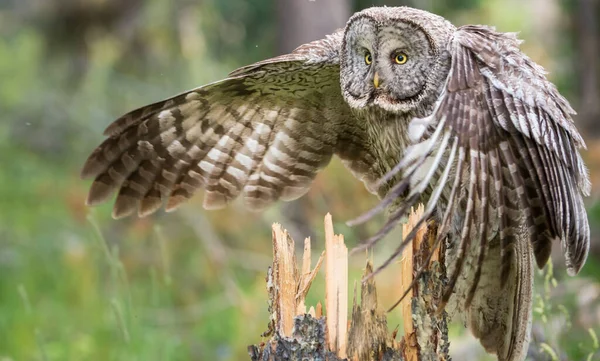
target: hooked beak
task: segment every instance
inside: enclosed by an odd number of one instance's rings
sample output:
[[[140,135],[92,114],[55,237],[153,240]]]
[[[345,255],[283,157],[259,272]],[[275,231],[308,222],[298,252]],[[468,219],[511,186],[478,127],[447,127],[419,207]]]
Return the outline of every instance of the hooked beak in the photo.
[[[379,77],[378,72],[375,72],[373,80],[374,87],[377,89],[378,89],[380,84],[380,80]]]

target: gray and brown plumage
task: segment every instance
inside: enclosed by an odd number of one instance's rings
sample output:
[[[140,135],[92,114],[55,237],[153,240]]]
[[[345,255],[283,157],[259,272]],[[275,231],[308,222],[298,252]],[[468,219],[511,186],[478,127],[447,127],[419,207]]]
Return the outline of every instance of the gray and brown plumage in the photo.
[[[543,69],[519,51],[519,40],[512,34],[501,34],[486,26],[455,27],[441,17],[412,8],[370,8],[352,16],[345,28],[321,40],[300,46],[294,52],[238,69],[225,79],[138,109],[121,117],[106,129],[107,139],[89,156],[81,176],[94,179],[87,202],[94,206],[118,192],[112,216],[119,218],[135,213],[144,217],[166,204],[166,210],[174,209],[201,188],[205,189],[204,207],[220,208],[241,195],[249,209],[261,210],[276,200],[293,200],[306,192],[318,171],[327,165],[334,154],[383,201],[358,221],[388,207],[390,219],[382,231],[364,244],[372,245],[402,219],[409,207],[419,201],[427,204],[423,220],[434,218],[442,225],[437,241],[446,241],[449,285],[441,304],[459,313],[487,350],[498,355],[498,360],[523,360],[526,354],[531,318],[534,260],[540,268],[548,261],[553,241],[561,241],[569,274],[576,274],[585,262],[589,246],[589,228],[582,197],[591,191],[587,171],[577,149],[585,146],[570,117],[575,112],[545,77]],[[413,234],[407,236],[390,261],[412,238]]]

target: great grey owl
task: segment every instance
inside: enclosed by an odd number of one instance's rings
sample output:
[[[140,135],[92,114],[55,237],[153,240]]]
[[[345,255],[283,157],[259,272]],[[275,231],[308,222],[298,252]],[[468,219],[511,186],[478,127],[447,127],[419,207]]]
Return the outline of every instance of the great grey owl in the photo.
[[[587,171],[578,150],[585,145],[572,120],[573,109],[545,77],[543,69],[521,53],[516,35],[497,32],[487,26],[455,26],[439,16],[407,7],[367,9],[351,16],[345,28],[321,40],[302,45],[293,52],[238,69],[222,80],[124,114],[105,130],[106,140],[90,155],[82,171],[82,178],[94,178],[87,203],[94,206],[118,192],[112,216],[119,218],[137,212],[140,217],[155,212],[165,201],[167,211],[175,208],[201,188],[205,189],[204,207],[211,209],[222,207],[241,195],[249,209],[261,210],[278,199],[293,200],[306,192],[318,171],[327,165],[334,154],[382,200],[377,210],[391,209],[387,226],[366,244],[374,243],[405,215],[407,208],[418,201],[427,203],[423,219],[435,219],[441,225],[438,240],[444,238],[447,246],[448,286],[441,303],[457,311],[488,352],[497,354],[499,360],[524,360],[528,347],[531,321],[534,261],[542,268],[549,258],[553,241],[561,241],[569,274],[577,274],[587,258],[590,233],[582,196],[591,192]]]

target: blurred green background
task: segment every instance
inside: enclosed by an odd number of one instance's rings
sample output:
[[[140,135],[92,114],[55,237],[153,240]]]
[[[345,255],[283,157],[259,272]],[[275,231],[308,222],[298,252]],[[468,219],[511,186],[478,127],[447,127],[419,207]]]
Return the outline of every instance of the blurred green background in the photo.
[[[343,26],[351,13],[371,5],[409,5],[442,14],[457,25],[472,23],[495,25],[500,31],[520,31],[524,51],[549,71],[549,76],[579,112],[576,121],[589,146],[585,156],[590,166],[594,184],[600,184],[600,79],[599,0],[495,0],[407,1],[354,0],[173,0],[0,0],[0,360],[247,360],[246,345],[260,342],[268,320],[264,277],[271,260],[270,224],[277,221],[289,229],[297,241],[312,235],[315,254],[323,249],[322,220],[327,211],[333,214],[337,232],[345,234],[349,246],[378,229],[379,221],[352,230],[343,224],[377,202],[336,160],[317,179],[309,194],[297,201],[276,206],[261,214],[248,213],[237,203],[223,211],[203,212],[200,195],[179,211],[141,219],[111,220],[110,205],[89,209],[83,205],[89,183],[79,180],[79,169],[109,123],[126,111],[223,77],[237,67],[283,53]],[[597,336],[600,332],[600,207],[596,193],[587,200],[592,228],[592,253],[580,276],[567,278],[558,246],[553,265],[539,273],[531,360],[600,360]],[[452,329],[452,350],[458,360],[483,360],[481,347],[456,324]],[[377,278],[381,306],[391,305],[402,291],[396,288],[400,268],[395,264]],[[376,264],[397,245],[397,232],[377,247],[374,256]],[[360,254],[351,259],[351,279],[358,279],[366,258]],[[309,305],[323,299],[323,281],[320,276],[309,295]],[[402,323],[397,311],[389,315],[391,329]]]

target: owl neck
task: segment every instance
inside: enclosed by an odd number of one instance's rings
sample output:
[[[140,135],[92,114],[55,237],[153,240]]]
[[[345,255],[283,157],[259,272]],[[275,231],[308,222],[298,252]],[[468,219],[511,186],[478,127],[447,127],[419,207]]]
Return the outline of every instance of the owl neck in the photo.
[[[376,189],[375,185],[377,181],[390,171],[401,159],[406,149],[410,144],[408,133],[408,125],[413,116],[409,114],[396,114],[379,110],[371,109],[356,115],[365,125],[365,136],[368,141],[369,151],[375,160],[371,166],[368,177],[363,179],[367,189],[382,198],[387,192],[400,178],[400,174],[389,180],[387,183]]]

